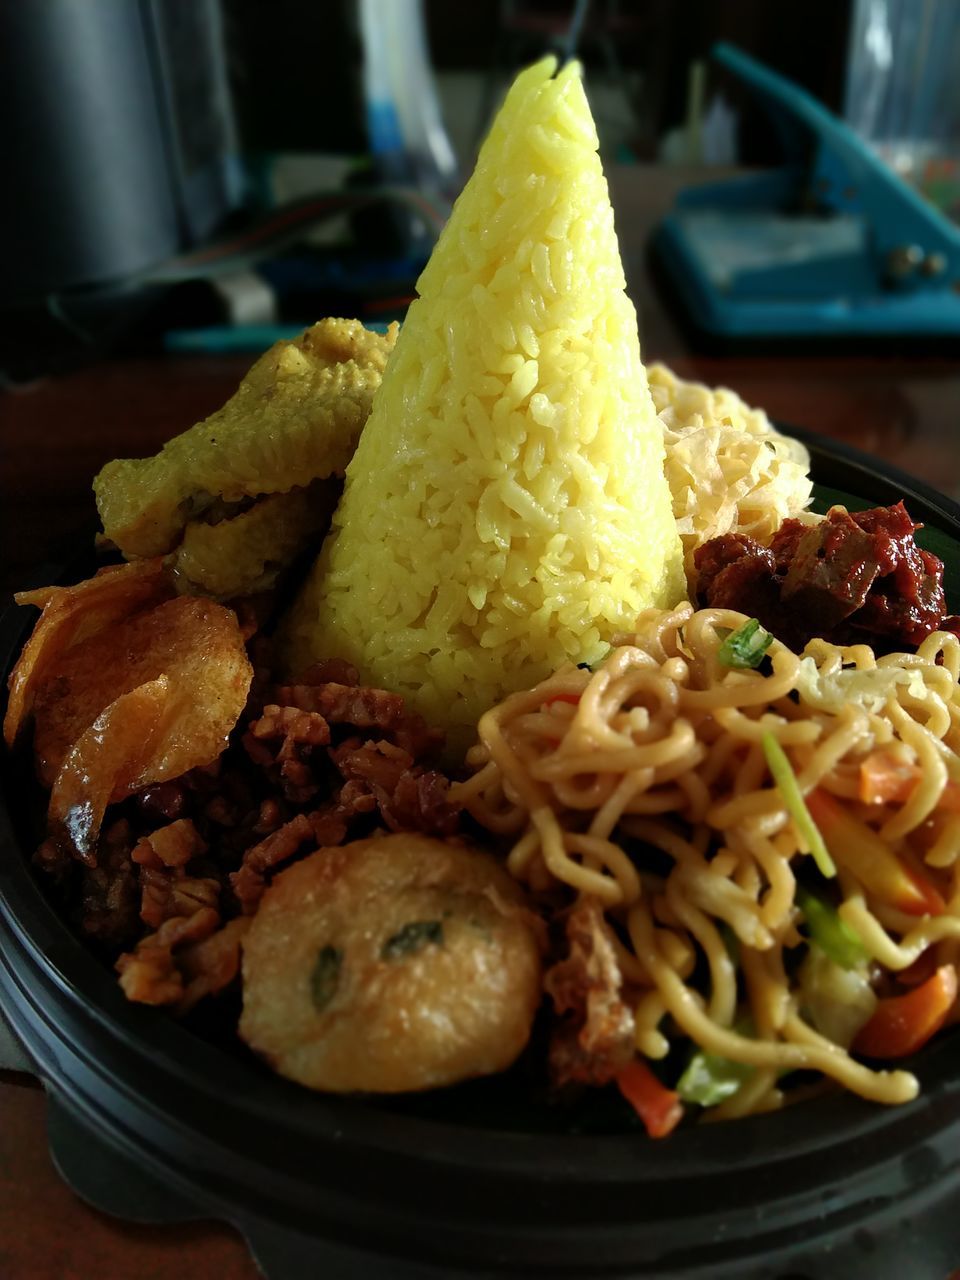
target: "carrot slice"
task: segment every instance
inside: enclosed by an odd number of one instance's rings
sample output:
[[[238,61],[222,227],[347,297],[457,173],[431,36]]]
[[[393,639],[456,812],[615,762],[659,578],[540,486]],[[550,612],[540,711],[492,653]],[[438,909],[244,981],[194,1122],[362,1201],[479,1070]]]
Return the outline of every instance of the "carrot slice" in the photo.
[[[831,796],[817,788],[806,796],[807,806],[837,864],[853,873],[867,890],[882,900],[911,915],[941,915],[945,909],[944,900],[932,882],[918,870],[905,864],[884,842],[876,832],[845,809]]]
[[[885,1059],[905,1057],[917,1051],[943,1026],[957,998],[958,984],[956,969],[951,965],[943,965],[924,983],[905,994],[881,1000],[870,1019],[859,1032],[853,1043],[854,1051],[867,1057]]]
[[[908,802],[922,775],[922,771],[918,765],[905,763],[885,752],[873,752],[860,764],[859,799],[868,804],[881,804],[885,803],[902,804]],[[946,783],[937,803],[937,808],[955,813],[960,812],[960,785],[951,780]]]
[[[651,1138],[659,1138],[667,1136],[683,1118],[684,1108],[679,1094],[663,1085],[642,1059],[636,1058],[619,1072],[616,1078],[619,1089],[638,1114]]]
[[[898,760],[887,752],[874,752],[860,764],[859,797],[866,804],[903,803],[907,801],[921,778],[919,766]]]

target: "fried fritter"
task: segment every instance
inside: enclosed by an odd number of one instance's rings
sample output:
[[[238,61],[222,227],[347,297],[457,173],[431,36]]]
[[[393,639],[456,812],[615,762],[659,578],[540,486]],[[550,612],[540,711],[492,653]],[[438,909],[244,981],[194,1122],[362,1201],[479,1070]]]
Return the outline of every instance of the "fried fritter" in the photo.
[[[511,875],[487,854],[417,834],[400,833],[321,850],[279,874],[267,891],[244,939],[242,1037],[280,1073],[317,1090],[391,1093],[432,1088],[503,1070],[517,1058],[528,1040],[541,993],[538,923]]]
[[[228,515],[230,506],[261,495],[282,493],[332,475],[341,475],[352,455],[397,336],[396,324],[384,336],[369,331],[357,320],[324,319],[293,341],[278,342],[256,362],[229,401],[204,421],[170,441],[151,459],[118,459],[106,464],[93,483],[105,535],[130,559],[165,554],[177,547],[187,524],[217,505]]]

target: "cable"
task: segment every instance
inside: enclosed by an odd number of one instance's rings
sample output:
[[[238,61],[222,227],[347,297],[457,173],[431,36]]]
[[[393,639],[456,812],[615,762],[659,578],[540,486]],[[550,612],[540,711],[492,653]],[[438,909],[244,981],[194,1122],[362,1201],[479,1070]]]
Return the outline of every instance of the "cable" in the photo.
[[[589,7],[590,0],[576,0],[571,17],[570,23],[561,45],[562,63],[566,63],[575,57],[583,27]]]
[[[170,283],[212,275],[224,270],[235,271],[240,266],[259,259],[266,250],[297,236],[307,227],[345,213],[356,212],[379,203],[396,203],[415,210],[439,233],[447,219],[444,211],[418,192],[402,188],[384,187],[361,191],[320,194],[273,212],[265,219],[242,232],[194,251],[182,254],[138,277],[140,283]]]
[[[93,346],[96,340],[91,333],[65,311],[62,303],[58,295],[53,292],[45,296],[45,304],[48,314],[69,332],[87,346]]]

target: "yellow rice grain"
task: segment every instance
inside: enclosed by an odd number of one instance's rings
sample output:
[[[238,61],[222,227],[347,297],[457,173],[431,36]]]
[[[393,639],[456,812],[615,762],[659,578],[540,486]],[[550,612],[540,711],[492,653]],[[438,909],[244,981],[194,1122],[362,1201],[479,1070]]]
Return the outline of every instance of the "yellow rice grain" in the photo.
[[[547,58],[518,76],[422,277],[348,475],[331,535],[281,634],[287,663],[294,670],[328,655],[356,663],[365,679],[402,693],[431,721],[459,733],[508,692],[537,682],[566,661],[595,662],[614,633],[629,629],[641,608],[673,605],[684,593],[682,555],[664,472],[663,438],[640,359],[635,312],[628,299],[595,132],[576,63],[555,74],[555,61]]]

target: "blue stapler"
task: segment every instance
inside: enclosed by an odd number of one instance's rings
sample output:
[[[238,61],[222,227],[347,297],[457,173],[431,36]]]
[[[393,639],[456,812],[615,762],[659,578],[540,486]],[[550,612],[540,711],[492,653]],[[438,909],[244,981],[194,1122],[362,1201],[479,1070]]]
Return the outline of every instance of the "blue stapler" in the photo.
[[[849,127],[803,90],[730,45],[719,44],[711,56],[750,87],[763,100],[782,140],[785,163],[779,168],[684,190],[656,233],[654,245],[683,304],[704,331],[725,339],[857,337],[960,337],[960,229],[897,176]]]

